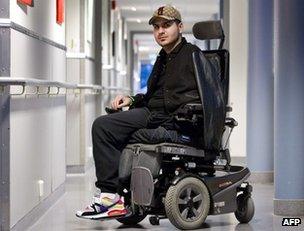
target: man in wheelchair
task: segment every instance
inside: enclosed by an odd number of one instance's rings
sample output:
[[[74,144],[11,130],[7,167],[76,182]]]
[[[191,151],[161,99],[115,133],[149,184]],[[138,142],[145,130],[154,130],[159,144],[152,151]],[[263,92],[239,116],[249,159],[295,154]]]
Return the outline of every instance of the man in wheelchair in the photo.
[[[181,35],[183,27],[180,14],[174,7],[167,5],[156,10],[149,22],[153,27],[153,33],[156,41],[162,48],[155,63],[148,82],[147,93],[133,96],[126,96],[118,95],[107,110],[109,114],[98,118],[94,122],[92,128],[93,150],[97,180],[95,184],[98,190],[93,198],[93,202],[82,211],[77,211],[76,215],[81,218],[96,219],[116,218],[124,224],[135,224],[141,221],[149,213],[157,216],[149,218],[152,224],[158,224],[160,218],[167,217],[177,228],[186,229],[198,228],[204,221],[208,214],[219,214],[227,212],[236,212],[237,218],[242,222],[247,222],[253,217],[253,209],[238,211],[240,207],[253,208],[253,204],[250,196],[251,188],[249,184],[241,185],[249,175],[249,169],[230,165],[229,150],[222,146],[222,140],[225,124],[232,130],[236,123],[232,118],[226,118],[226,107],[228,99],[228,52],[224,50],[209,51],[204,53],[196,46],[189,43]],[[220,38],[213,34],[206,36],[205,30],[222,31],[220,23],[203,24],[206,30],[197,29],[198,37],[203,39]],[[214,174],[216,170],[227,171],[226,175],[218,177]],[[120,111],[124,106],[129,106],[129,111]]]

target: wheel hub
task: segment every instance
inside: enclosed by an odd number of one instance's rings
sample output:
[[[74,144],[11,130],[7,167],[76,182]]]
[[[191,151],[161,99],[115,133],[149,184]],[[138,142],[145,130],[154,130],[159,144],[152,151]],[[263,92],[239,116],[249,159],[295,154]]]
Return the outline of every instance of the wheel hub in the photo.
[[[198,229],[205,220],[209,210],[210,206],[210,199],[207,187],[205,185],[202,181],[196,178],[190,177],[186,177],[176,184],[170,187],[166,195],[165,205],[167,215],[170,221],[178,228],[184,230],[193,229]]]
[[[192,198],[188,200],[187,205],[189,208],[189,209],[193,208],[194,204],[193,199]]]
[[[185,188],[180,195],[179,200],[180,208],[179,206],[181,216],[186,220],[194,220],[198,217],[200,216],[201,209],[200,209],[202,206],[202,201],[203,199],[202,194],[195,189],[191,187],[187,187],[189,188]]]

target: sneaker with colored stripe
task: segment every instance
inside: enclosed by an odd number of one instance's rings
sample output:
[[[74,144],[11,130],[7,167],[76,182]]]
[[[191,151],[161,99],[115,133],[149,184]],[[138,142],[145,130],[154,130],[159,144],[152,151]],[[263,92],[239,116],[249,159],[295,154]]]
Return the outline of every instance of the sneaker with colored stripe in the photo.
[[[78,211],[76,212],[76,216],[80,218],[90,219],[97,220],[111,218],[116,218],[125,216],[127,214],[127,210],[124,205],[124,203],[121,197],[120,197],[117,193],[113,199],[109,197],[101,195],[100,197],[93,196],[93,203],[85,208],[83,211]]]

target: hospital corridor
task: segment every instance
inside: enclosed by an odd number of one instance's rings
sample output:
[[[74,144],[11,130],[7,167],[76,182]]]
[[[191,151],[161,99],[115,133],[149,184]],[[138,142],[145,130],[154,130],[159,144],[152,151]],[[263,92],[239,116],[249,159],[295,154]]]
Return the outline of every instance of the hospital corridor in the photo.
[[[70,0],[0,0],[0,231],[140,230],[285,231],[304,230],[304,69],[302,57],[304,53],[304,0]]]

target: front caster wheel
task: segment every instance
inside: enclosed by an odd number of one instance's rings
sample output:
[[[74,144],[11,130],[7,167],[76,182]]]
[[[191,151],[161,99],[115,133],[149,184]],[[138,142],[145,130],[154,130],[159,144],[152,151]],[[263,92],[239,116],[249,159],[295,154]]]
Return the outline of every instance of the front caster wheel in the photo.
[[[155,216],[151,216],[150,218],[149,216],[149,221],[151,225],[156,226],[156,225],[160,225],[159,218]]]
[[[207,216],[209,212],[210,204],[210,199],[207,187],[205,185],[202,181],[196,178],[192,177],[186,177],[179,182],[175,185],[170,186],[167,192],[165,199],[165,206],[166,214],[172,224],[179,229],[185,230],[190,229],[195,229],[200,228]]]
[[[253,200],[252,199],[250,196],[247,196],[243,194],[241,194],[237,196],[237,210],[235,211],[235,215],[237,219],[240,223],[247,223],[253,218],[255,209]]]

